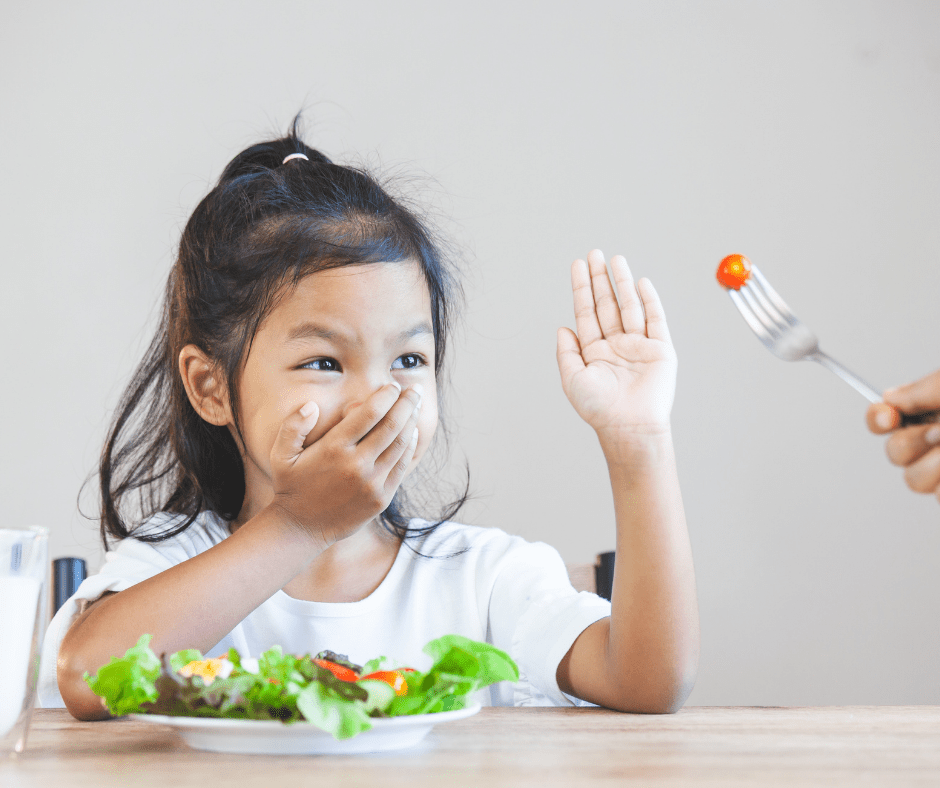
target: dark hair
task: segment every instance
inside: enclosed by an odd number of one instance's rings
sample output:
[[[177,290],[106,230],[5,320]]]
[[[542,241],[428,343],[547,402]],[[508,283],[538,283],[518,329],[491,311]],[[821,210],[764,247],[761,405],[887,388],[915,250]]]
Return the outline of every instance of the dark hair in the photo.
[[[109,536],[159,542],[183,532],[206,509],[230,521],[239,513],[245,494],[243,461],[229,428],[204,422],[190,404],[176,366],[180,351],[186,344],[195,344],[224,370],[237,433],[241,435],[237,404],[239,370],[260,325],[281,291],[312,272],[351,265],[414,260],[421,266],[430,294],[435,350],[435,375],[440,381],[454,302],[461,291],[439,240],[403,199],[393,199],[374,176],[361,169],[336,164],[301,141],[298,115],[285,137],[253,145],[240,153],[226,167],[218,183],[198,205],[182,232],[178,256],[167,281],[160,325],[120,401],[100,459],[101,535],[106,550]],[[410,529],[404,490],[400,489],[380,518],[387,530],[401,538],[428,533],[456,513],[467,499],[467,490],[433,523]],[[142,523],[160,510],[185,516],[171,519],[163,530],[138,530]],[[304,154],[308,160],[282,161],[292,153]],[[136,500],[136,519],[123,513]]]

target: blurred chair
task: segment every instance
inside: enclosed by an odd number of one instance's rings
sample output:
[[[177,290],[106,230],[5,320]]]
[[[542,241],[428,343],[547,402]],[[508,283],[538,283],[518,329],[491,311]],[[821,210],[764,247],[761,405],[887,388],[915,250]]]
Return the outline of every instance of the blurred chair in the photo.
[[[74,557],[66,557],[53,560],[53,604],[52,614],[54,615],[59,609],[75,592],[87,576],[87,568],[86,563],[83,559]]]
[[[571,584],[577,591],[587,591],[595,593],[604,598],[610,600],[611,596],[615,553],[610,551],[598,555],[595,564],[570,564],[566,565]]]

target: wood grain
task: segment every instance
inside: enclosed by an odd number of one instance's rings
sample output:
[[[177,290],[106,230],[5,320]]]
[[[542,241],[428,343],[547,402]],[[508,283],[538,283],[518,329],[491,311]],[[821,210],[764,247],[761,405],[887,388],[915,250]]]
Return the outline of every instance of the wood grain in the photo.
[[[82,724],[61,710],[36,710],[26,754],[0,762],[0,784],[5,788],[87,788],[274,785],[321,785],[449,788],[453,786],[669,786],[893,786],[940,785],[940,707],[750,708],[700,707],[662,716],[621,714],[600,709],[487,708],[473,718],[441,726],[419,747],[396,753],[361,756],[232,756],[190,750],[172,730],[125,719]]]

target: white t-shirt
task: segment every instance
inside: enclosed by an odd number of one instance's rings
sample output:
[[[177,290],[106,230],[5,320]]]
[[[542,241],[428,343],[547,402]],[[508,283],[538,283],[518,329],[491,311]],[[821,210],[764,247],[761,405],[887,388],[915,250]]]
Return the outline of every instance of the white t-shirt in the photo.
[[[542,542],[531,543],[497,529],[444,523],[429,535],[405,542],[387,575],[376,590],[363,600],[345,603],[323,603],[296,599],[280,590],[260,605],[206,654],[217,657],[233,646],[243,655],[256,656],[273,645],[281,645],[286,653],[316,653],[325,649],[348,655],[351,661],[360,664],[381,655],[422,670],[430,667],[430,658],[421,651],[426,642],[446,634],[457,634],[493,644],[509,653],[520,667],[520,680],[514,684],[503,682],[480,691],[478,701],[487,705],[584,705],[558,689],[556,667],[580,633],[590,624],[610,615],[610,603],[594,594],[573,590],[558,551]],[[105,591],[120,591],[206,551],[230,535],[226,523],[212,513],[202,513],[186,531],[164,542],[146,543],[128,537],[109,553],[99,574],[88,577],[54,617],[44,639],[38,700],[43,707],[64,707],[56,680],[56,661],[61,641],[80,609],[80,601],[98,599]],[[163,530],[175,515],[159,514],[145,525]],[[422,553],[430,558],[417,556],[407,545]]]

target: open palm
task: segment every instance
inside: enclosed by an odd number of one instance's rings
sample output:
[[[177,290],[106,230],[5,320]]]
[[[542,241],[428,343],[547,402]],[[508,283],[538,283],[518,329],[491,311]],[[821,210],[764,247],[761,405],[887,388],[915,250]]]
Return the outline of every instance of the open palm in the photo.
[[[602,436],[618,437],[667,430],[675,390],[676,356],[669,334],[660,300],[649,280],[642,279],[635,285],[625,258],[616,255],[610,262],[620,297],[619,304],[610,280],[602,252],[593,250],[586,261],[578,260],[573,263],[571,273],[577,333],[562,327],[558,333],[558,362],[564,391],[579,415]]]

